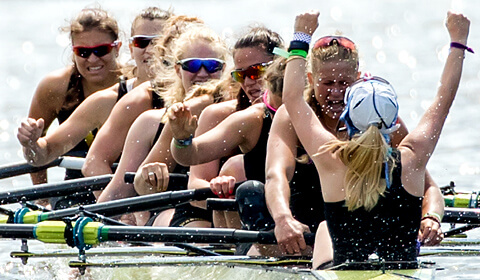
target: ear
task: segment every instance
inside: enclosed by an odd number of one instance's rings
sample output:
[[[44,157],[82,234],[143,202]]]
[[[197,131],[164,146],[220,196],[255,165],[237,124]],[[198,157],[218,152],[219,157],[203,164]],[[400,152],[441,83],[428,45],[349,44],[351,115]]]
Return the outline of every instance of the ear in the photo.
[[[128,45],[130,53],[132,59],[134,59],[133,54],[133,44],[129,43],[131,44]]]
[[[179,64],[175,64],[175,71],[177,75],[180,79],[182,78],[181,71],[181,66]]]
[[[313,74],[310,72],[308,72],[307,75],[308,81],[310,86],[313,87],[314,84],[313,79]]]
[[[357,75],[356,79],[360,79],[362,73],[360,72],[362,71],[358,71],[357,74]]]
[[[119,41],[116,47],[115,46],[116,53],[116,57],[118,57],[120,53],[120,49],[122,45],[122,44],[121,40],[120,43]]]

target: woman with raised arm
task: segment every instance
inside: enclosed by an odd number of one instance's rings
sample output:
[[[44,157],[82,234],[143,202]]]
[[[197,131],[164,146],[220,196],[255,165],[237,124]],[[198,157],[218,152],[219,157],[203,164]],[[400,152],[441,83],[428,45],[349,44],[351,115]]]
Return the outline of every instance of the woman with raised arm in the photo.
[[[97,134],[96,139],[90,148],[85,161],[82,172],[86,177],[113,173],[111,167],[118,159],[121,153],[129,128],[136,118],[143,112],[150,109],[160,109],[164,107],[165,99],[159,93],[164,91],[169,82],[161,79],[155,79],[150,82],[146,82],[138,86],[116,104],[102,127]],[[159,40],[155,40],[153,49],[154,55],[162,63],[154,63],[152,71],[155,78],[159,73],[168,72],[173,66],[172,56],[170,48],[177,37],[190,26],[204,23],[196,17],[190,17],[183,15],[177,15],[169,18],[165,24],[164,29],[164,33]]]
[[[55,119],[61,124],[70,116],[77,106],[89,96],[95,92],[109,87],[117,83],[120,75],[119,66],[116,59],[118,56],[121,43],[118,39],[119,30],[117,22],[107,11],[99,8],[85,8],[71,21],[69,26],[62,28],[62,31],[69,33],[71,40],[73,53],[72,64],[64,68],[48,74],[38,85],[31,103],[28,115],[29,119],[23,123],[27,137],[18,137],[24,148],[27,159],[35,158],[34,150],[36,143],[30,140],[31,137],[37,139],[44,134]],[[47,182],[46,170],[31,174],[32,182],[38,184]],[[88,147],[86,142],[82,142],[70,152],[85,157]],[[70,177],[69,173],[74,171],[67,170],[66,178]]]
[[[161,94],[162,98],[166,101],[166,106],[170,106],[174,102],[180,102],[187,98],[188,107],[199,116],[203,108],[214,102],[215,98],[221,98],[221,90],[206,90],[202,92],[200,85],[205,84],[213,80],[220,80],[225,68],[225,62],[228,57],[228,48],[222,39],[213,31],[205,26],[200,26],[189,28],[176,39],[172,48],[173,57],[176,62],[174,67],[163,73],[157,75],[157,80],[171,80]],[[165,109],[149,110],[141,114],[132,125],[128,133],[120,161],[114,177],[100,196],[98,202],[102,202],[135,196],[137,195],[133,185],[124,183],[124,172],[135,172],[148,155],[153,146],[157,141],[170,143],[171,139],[164,140],[165,120],[164,115]],[[174,172],[175,164],[168,161],[168,148],[164,151],[155,151],[158,155],[158,161],[164,162],[170,166],[170,171]],[[129,222],[141,225],[145,224],[145,219]],[[138,192],[145,195],[148,190]],[[158,58],[155,63],[163,63]],[[154,173],[152,177],[161,177]],[[162,225],[169,225],[165,221]]]
[[[296,52],[292,53],[286,68],[283,100],[299,139],[314,162],[320,177],[325,205],[325,214],[333,245],[334,264],[338,265],[349,261],[365,261],[373,252],[386,261],[405,261],[406,267],[416,266],[417,240],[421,216],[421,204],[424,187],[426,165],[433,152],[448,113],[457,91],[461,75],[469,28],[469,21],[462,15],[449,13],[447,17],[447,27],[452,43],[450,53],[447,59],[439,88],[433,103],[423,116],[418,126],[402,140],[397,150],[388,146],[390,133],[397,128],[396,122],[398,111],[395,92],[390,84],[383,79],[377,78],[362,80],[350,86],[345,98],[347,102],[345,110],[341,117],[346,123],[350,140],[344,141],[339,140],[323,126],[303,97],[305,66],[305,59]],[[318,25],[318,13],[307,13],[297,16],[294,30],[311,36]],[[314,256],[314,266],[319,265]]]

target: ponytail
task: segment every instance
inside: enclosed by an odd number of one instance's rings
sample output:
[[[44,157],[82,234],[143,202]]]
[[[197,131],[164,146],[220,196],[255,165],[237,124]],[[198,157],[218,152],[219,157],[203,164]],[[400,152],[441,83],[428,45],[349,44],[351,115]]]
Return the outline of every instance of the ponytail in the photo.
[[[375,125],[371,125],[366,131],[349,141],[345,141],[335,140],[326,144],[325,149],[328,151],[337,152],[338,156],[347,167],[347,171],[345,175],[345,185],[346,205],[349,211],[353,211],[359,208],[364,207],[366,211],[372,210],[377,203],[381,194],[383,197],[387,184],[386,180],[382,176],[382,171],[386,161],[388,169],[386,178],[391,178],[392,171],[394,166],[393,158],[389,152],[390,149],[379,129]]]

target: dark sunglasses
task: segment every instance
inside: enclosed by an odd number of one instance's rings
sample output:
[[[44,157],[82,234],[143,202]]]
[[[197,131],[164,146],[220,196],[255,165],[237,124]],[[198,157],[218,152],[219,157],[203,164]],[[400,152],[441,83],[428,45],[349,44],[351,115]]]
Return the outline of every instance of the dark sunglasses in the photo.
[[[210,73],[214,73],[219,71],[222,70],[225,63],[224,61],[219,59],[213,58],[189,58],[178,61],[177,64],[181,65],[182,69],[189,72],[194,73],[198,73],[203,66],[207,72]]]
[[[240,69],[232,71],[231,74],[234,80],[240,83],[243,83],[246,77],[247,77],[253,80],[256,80],[262,77],[265,73],[269,65],[272,64],[272,61],[269,62],[256,64],[250,66],[245,69]]]
[[[333,45],[333,41],[337,41],[338,45],[342,46],[347,49],[353,50],[357,50],[356,49],[355,43],[346,37],[340,36],[324,36],[326,37],[322,37],[315,42],[313,49],[316,49],[320,47],[325,47]]]
[[[82,46],[73,46],[73,50],[74,54],[80,57],[85,58],[89,58],[92,53],[96,55],[95,56],[99,57],[103,57],[104,56],[112,51],[114,47],[118,46],[118,42],[116,40],[115,42],[108,44],[102,44],[90,47]]]
[[[149,36],[145,35],[135,35],[129,39],[129,42],[135,47],[143,49],[147,47],[152,41],[152,40],[157,38],[160,36],[156,35]]]

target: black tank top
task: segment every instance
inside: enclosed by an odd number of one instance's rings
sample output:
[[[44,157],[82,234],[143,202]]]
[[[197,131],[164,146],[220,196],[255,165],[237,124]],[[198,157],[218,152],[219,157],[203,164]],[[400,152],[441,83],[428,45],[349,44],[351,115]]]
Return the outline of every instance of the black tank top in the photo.
[[[265,106],[265,112],[261,132],[258,140],[254,148],[250,151],[244,154],[244,165],[245,175],[248,180],[256,180],[265,183],[265,164],[267,148],[268,137],[274,115],[274,112],[270,110]]]
[[[363,207],[353,211],[348,211],[344,201],[329,203],[325,202],[325,214],[334,249],[334,264],[338,265],[347,261],[366,261],[371,254],[375,253],[381,258],[387,261],[412,261],[401,265],[395,265],[396,268],[408,268],[415,267],[417,238],[421,216],[422,198],[413,196],[404,189],[401,182],[401,169],[400,154],[397,150],[393,154],[396,159],[396,164],[392,176],[392,184],[379,199],[378,204],[368,213]]]
[[[164,101],[162,97],[154,91],[152,93],[152,108],[155,109],[159,109],[164,108]]]
[[[308,225],[313,232],[315,232],[321,222],[325,220],[323,195],[322,195],[320,182],[317,170],[313,162],[303,163],[296,161],[294,174],[290,183],[290,207],[295,210],[292,213],[296,219]],[[297,156],[300,157],[302,155],[306,154],[305,150],[301,147],[297,147]]]

